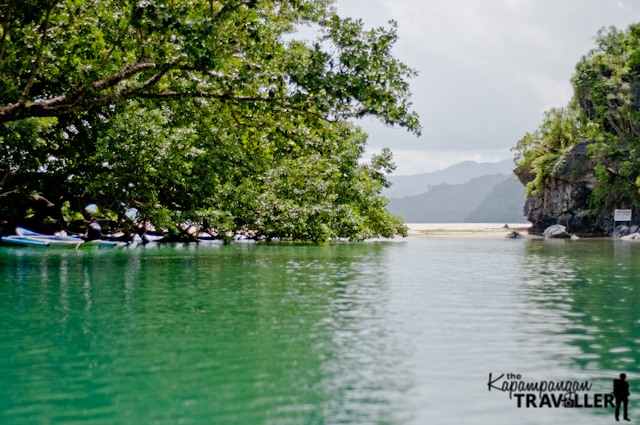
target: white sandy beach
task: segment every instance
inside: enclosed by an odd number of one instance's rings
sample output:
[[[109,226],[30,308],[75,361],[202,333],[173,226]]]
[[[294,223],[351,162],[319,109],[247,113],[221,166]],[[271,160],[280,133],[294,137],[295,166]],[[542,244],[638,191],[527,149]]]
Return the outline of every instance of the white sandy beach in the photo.
[[[470,238],[505,238],[508,232],[517,231],[524,235],[522,236],[532,237],[525,232],[532,225],[526,221],[525,223],[506,223],[509,228],[504,228],[505,223],[405,223],[409,228],[409,236],[414,237],[447,237]]]

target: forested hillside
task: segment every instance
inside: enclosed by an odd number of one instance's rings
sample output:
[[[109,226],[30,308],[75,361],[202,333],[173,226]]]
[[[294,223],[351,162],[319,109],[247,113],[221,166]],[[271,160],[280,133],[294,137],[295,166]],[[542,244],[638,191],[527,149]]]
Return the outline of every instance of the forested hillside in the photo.
[[[475,208],[465,217],[464,221],[472,223],[526,223],[526,219],[523,212],[523,208],[525,200],[525,190],[522,184],[514,178],[516,177],[511,175],[493,187],[493,188]]]
[[[513,179],[503,174],[494,174],[473,179],[466,183],[455,185],[445,183],[433,186],[424,194],[399,198],[391,198],[387,208],[393,215],[402,214],[406,222],[412,223],[427,222],[435,223],[454,222],[464,222],[466,217],[481,203],[486,195],[499,183],[506,179]]]
[[[501,173],[502,174],[510,174],[514,168],[511,159],[498,162],[484,162],[480,163],[473,161],[464,161],[438,171],[405,176],[396,176],[392,175],[386,178],[393,185],[383,190],[382,194],[389,198],[399,198],[407,196],[418,195],[426,192],[430,186],[437,185],[443,183],[452,184],[460,184],[465,183],[474,178]]]

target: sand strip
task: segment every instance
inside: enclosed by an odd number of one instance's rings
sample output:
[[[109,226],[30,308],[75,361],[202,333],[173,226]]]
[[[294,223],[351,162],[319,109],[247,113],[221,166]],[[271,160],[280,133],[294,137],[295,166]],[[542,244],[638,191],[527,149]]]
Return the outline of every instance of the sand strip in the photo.
[[[538,237],[527,235],[527,229],[532,225],[529,223],[507,223],[505,228],[505,223],[405,223],[409,228],[409,237],[445,237],[468,238],[505,238],[506,235],[514,230],[520,232],[523,236],[536,238]]]

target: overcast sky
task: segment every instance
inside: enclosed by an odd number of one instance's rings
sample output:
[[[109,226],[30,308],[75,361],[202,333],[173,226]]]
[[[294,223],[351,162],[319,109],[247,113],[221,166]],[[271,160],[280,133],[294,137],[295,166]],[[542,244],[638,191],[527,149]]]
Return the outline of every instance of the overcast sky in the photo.
[[[411,81],[414,109],[419,113],[424,130],[420,139],[400,129],[390,129],[375,121],[363,120],[358,122],[369,134],[369,149],[372,153],[383,147],[391,147],[398,165],[397,176],[434,171],[465,160],[496,161],[513,157],[509,150],[527,132],[533,131],[541,121],[543,111],[553,106],[565,106],[573,93],[569,81],[578,60],[594,46],[593,38],[601,27],[614,25],[621,29],[640,20],[640,1],[604,0],[337,0],[338,14],[343,17],[361,18],[367,27],[388,26],[389,19],[397,20],[400,39],[394,50],[396,56],[421,74]]]

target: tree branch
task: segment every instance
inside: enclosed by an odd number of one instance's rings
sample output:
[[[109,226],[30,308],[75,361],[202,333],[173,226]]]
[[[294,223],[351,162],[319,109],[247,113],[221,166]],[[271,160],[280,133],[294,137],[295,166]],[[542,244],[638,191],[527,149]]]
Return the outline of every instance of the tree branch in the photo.
[[[175,66],[177,61],[182,57],[178,57],[165,66],[139,86],[111,95],[96,99],[85,99],[88,93],[101,91],[114,86],[150,68],[157,67],[155,63],[140,62],[126,68],[120,73],[95,82],[87,87],[82,87],[71,93],[49,99],[27,104],[23,103],[14,103],[0,108],[0,122],[14,121],[26,117],[43,116],[57,116],[86,106],[100,107],[105,106],[126,98],[178,98],[185,97],[214,98],[223,100],[268,102],[272,103],[285,110],[296,111],[311,115],[328,122],[332,122],[325,115],[302,108],[295,107],[288,103],[289,97],[279,97],[247,96],[201,91],[190,91],[186,92],[170,91],[155,93],[144,91],[153,85],[168,72],[172,70],[183,70],[189,68],[195,69],[197,67],[182,66]]]
[[[87,92],[94,91],[100,91],[114,86],[124,80],[128,79],[145,70],[157,66],[153,63],[138,63],[127,67],[120,73],[95,82],[87,87],[82,87],[69,94],[62,95],[57,97],[29,104],[19,103],[14,103],[0,108],[0,122],[7,122],[23,118],[23,116],[54,116],[56,111],[65,110],[69,111],[81,104]]]
[[[216,99],[246,102],[265,102],[272,103],[284,110],[300,112],[314,116],[327,122],[333,122],[325,115],[289,104],[288,97],[273,98],[258,96],[246,96],[223,93],[216,93],[201,91],[191,91],[185,92],[171,91],[155,93],[143,91],[157,82],[161,77],[174,68],[166,66],[137,87],[108,96],[92,100],[86,100],[84,97],[88,91],[93,90],[100,91],[136,74],[147,68],[156,66],[153,64],[137,64],[117,75],[109,77],[93,84],[88,88],[82,88],[68,96],[64,95],[51,99],[29,104],[14,103],[0,108],[0,122],[11,122],[25,117],[42,116],[57,116],[86,106],[100,107],[105,106],[126,98],[140,98],[161,99],[190,97],[195,98],[212,98]]]
[[[34,179],[32,175],[28,177],[26,182],[15,184],[13,189],[0,194],[0,197],[8,196],[9,194],[14,193],[22,189],[26,188],[29,183]],[[3,179],[0,183],[0,188],[4,188],[8,181],[10,176],[14,176],[28,174],[30,173],[20,173],[21,164],[20,163],[15,171],[8,170]]]
[[[11,170],[9,169],[0,183],[0,187],[3,187],[6,183],[8,180],[9,176],[13,174]],[[18,169],[19,171],[19,168]]]
[[[114,86],[123,80],[128,79],[137,74],[143,71],[148,68],[152,68],[156,66],[156,63],[146,62],[138,62],[131,66],[126,68],[119,74],[114,75],[101,80],[97,81],[90,86],[91,90],[100,91]]]
[[[269,98],[257,96],[246,96],[234,95],[223,93],[213,93],[200,91],[182,92],[170,91],[168,92],[156,93],[142,92],[137,96],[141,98],[174,98],[187,97],[214,98],[227,100],[248,101],[257,101],[273,103],[285,110],[300,112],[314,116],[327,122],[333,122],[322,114],[293,106],[287,102],[288,98]]]
[[[107,105],[124,98],[134,97],[133,96],[156,82],[171,69],[169,67],[158,72],[151,77],[141,85],[132,89],[121,92],[114,95],[86,102],[87,104],[98,107]]]
[[[31,71],[29,79],[20,97],[19,104],[24,104],[28,96],[35,79],[35,76],[41,64],[42,56],[47,36],[50,14],[56,3],[57,2],[53,1],[47,11],[43,27],[42,35],[36,61]]]
[[[17,51],[15,51],[10,54],[5,58],[2,60],[0,60],[0,67],[4,65],[5,63],[9,61],[9,59],[21,51],[19,50]]]
[[[213,19],[216,20],[220,18],[221,16],[238,8],[243,5],[250,3],[253,0],[243,0],[234,4],[230,3],[227,4],[221,8],[218,12],[213,15]],[[213,3],[211,4],[212,8],[212,13],[213,11]]]
[[[23,188],[26,187],[26,184],[25,184],[21,186],[17,186],[15,189],[2,193],[0,193],[0,197],[2,197],[10,195],[12,193],[14,193]]]
[[[200,91],[190,91],[186,92],[170,91],[165,92],[155,93],[146,92],[140,93],[139,97],[146,98],[170,98],[189,97],[212,98],[231,100],[255,101],[279,102],[277,101],[287,100],[287,98],[267,98],[259,96],[243,96],[224,93],[215,93]]]

